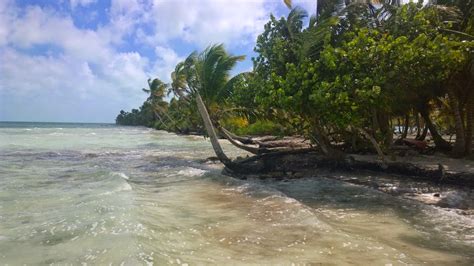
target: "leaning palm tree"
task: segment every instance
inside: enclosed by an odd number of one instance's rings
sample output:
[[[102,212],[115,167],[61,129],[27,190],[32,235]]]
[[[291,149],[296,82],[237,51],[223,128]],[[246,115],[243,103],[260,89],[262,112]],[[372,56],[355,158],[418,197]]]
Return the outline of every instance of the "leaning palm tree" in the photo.
[[[148,78],[148,83],[149,87],[148,89],[142,88],[143,91],[149,94],[149,96],[146,101],[150,103],[152,107],[155,116],[160,122],[163,126],[167,126],[165,122],[166,119],[173,123],[173,119],[168,115],[167,111],[168,107],[168,103],[164,99],[167,90],[169,85],[156,78],[152,80]]]
[[[213,120],[208,111],[212,103],[220,103],[229,96],[230,92],[228,84],[230,77],[230,72],[237,62],[243,60],[244,56],[237,56],[229,55],[222,45],[212,45],[199,54],[194,52],[183,62],[177,65],[176,69],[172,74],[172,89],[174,93],[180,97],[184,97],[190,101],[195,101],[200,115],[203,121],[205,129],[218,159],[227,166],[231,166],[232,162],[225,154],[218,140]]]

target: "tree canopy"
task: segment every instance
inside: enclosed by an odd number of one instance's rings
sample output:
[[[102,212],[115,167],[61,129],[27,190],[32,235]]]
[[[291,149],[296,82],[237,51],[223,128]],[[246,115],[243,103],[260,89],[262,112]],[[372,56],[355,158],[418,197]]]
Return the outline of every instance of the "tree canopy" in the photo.
[[[408,128],[416,128],[418,139],[423,140],[429,131],[437,149],[458,156],[470,155],[472,148],[474,125],[473,55],[474,43],[473,1],[446,0],[428,4],[416,3],[401,4],[397,1],[353,1],[348,5],[335,1],[322,1],[316,17],[307,20],[307,12],[299,7],[292,8],[287,17],[276,18],[272,15],[256,41],[253,71],[229,77],[230,70],[244,57],[229,55],[222,45],[213,45],[201,52],[193,52],[174,69],[170,86],[154,79],[146,91],[151,95],[140,109],[131,113],[121,112],[117,118],[118,124],[156,124],[156,119],[164,121],[157,128],[175,131],[203,131],[203,127],[195,105],[197,95],[202,98],[213,127],[226,127],[235,132],[257,134],[263,125],[274,134],[296,134],[310,139],[323,153],[356,152],[362,147],[372,147],[382,155],[392,147],[394,131],[404,131],[401,138],[406,138]],[[451,143],[442,136],[455,132],[455,142]],[[165,90],[172,96],[170,103],[164,101]],[[154,111],[156,116],[150,116],[150,110]],[[290,7],[292,1],[284,1]],[[396,124],[402,118],[403,124]],[[155,120],[151,123],[147,119]]]

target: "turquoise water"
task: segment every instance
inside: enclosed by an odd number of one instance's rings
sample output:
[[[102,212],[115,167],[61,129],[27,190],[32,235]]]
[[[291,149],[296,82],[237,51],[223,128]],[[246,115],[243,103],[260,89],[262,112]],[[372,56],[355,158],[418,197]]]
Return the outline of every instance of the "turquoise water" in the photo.
[[[127,265],[146,264],[279,264],[304,263],[382,265],[388,264],[467,265],[474,263],[474,223],[472,217],[460,215],[458,211],[430,206],[384,194],[367,188],[325,178],[329,174],[321,174],[314,178],[287,181],[237,180],[220,174],[221,164],[205,163],[201,160],[213,155],[210,143],[201,137],[184,136],[138,127],[122,127],[106,124],[22,123],[0,123],[0,264],[123,264]],[[224,142],[224,150],[232,156],[245,155]]]

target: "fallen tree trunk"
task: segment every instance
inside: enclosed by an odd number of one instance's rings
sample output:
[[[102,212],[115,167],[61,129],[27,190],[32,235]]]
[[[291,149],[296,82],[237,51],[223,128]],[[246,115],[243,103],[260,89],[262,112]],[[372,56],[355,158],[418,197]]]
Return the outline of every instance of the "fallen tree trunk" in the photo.
[[[232,144],[238,148],[242,149],[249,152],[253,154],[258,154],[267,151],[258,147],[246,145],[236,140],[228,134],[228,130],[227,133],[225,129],[224,131],[223,128],[219,128],[219,130],[222,136],[225,138]]]
[[[278,140],[274,140],[260,141],[256,140],[255,142],[261,147],[268,148],[284,147],[299,148],[307,148],[311,147],[310,143],[308,143],[308,141],[303,138],[297,137],[285,137],[285,138]]]
[[[255,139],[253,139],[249,137],[244,137],[236,135],[230,131],[226,129],[223,127],[219,127],[222,133],[226,134],[227,135],[233,139],[238,141],[242,143],[243,144],[256,144],[254,140]]]
[[[239,148],[247,151],[254,154],[258,154],[290,149],[303,148],[310,148],[311,144],[305,139],[300,137],[286,137],[279,139],[274,136],[267,136],[254,138],[246,137],[241,137],[234,134],[228,130],[220,126],[218,128],[221,135],[230,142],[230,143]],[[258,147],[254,146],[249,145],[258,145]]]

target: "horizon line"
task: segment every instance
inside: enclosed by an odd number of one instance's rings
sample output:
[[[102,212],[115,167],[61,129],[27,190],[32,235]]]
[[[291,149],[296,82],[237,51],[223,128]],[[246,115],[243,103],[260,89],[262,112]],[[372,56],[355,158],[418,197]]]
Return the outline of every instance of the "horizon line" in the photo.
[[[72,124],[115,124],[115,122],[74,122],[68,121],[70,122],[58,121],[22,121],[4,120],[0,120],[0,123],[53,123]]]

